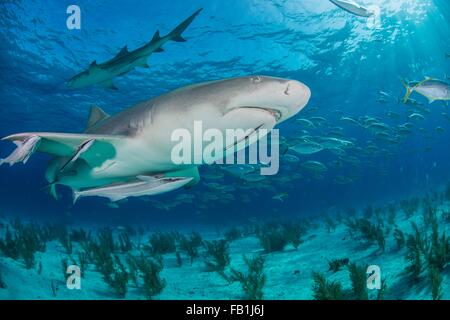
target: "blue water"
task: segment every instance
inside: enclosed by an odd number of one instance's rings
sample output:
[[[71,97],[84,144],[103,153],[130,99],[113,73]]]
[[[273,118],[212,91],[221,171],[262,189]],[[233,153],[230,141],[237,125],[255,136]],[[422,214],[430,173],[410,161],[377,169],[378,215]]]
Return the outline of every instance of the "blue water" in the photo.
[[[301,162],[311,160],[323,162],[328,168],[322,179],[316,179],[298,165],[290,165],[282,160],[279,174],[269,179],[272,190],[261,188],[257,183],[242,189],[242,180],[228,175],[218,181],[204,180],[192,189],[177,191],[155,197],[155,203],[133,198],[116,209],[108,207],[104,199],[96,198],[84,199],[72,207],[71,192],[61,187],[62,198],[57,202],[44,192],[47,155],[34,154],[27,165],[0,166],[0,211],[9,216],[24,216],[40,221],[65,221],[69,223],[139,223],[187,225],[208,224],[213,225],[248,219],[315,215],[334,208],[355,207],[423,194],[446,183],[450,178],[450,153],[448,149],[450,122],[441,114],[449,112],[448,105],[438,101],[431,104],[417,93],[412,96],[430,112],[423,112],[425,119],[414,123],[413,132],[397,144],[390,145],[373,137],[367,130],[340,121],[341,116],[357,118],[364,116],[377,117],[392,128],[408,122],[409,108],[396,100],[405,94],[400,78],[420,81],[426,76],[444,79],[450,72],[450,4],[447,0],[404,1],[398,0],[360,1],[381,8],[380,20],[374,26],[368,25],[367,19],[353,16],[325,0],[269,1],[137,1],[78,0],[81,11],[81,30],[68,30],[66,26],[66,9],[73,1],[2,1],[0,5],[0,106],[0,136],[31,131],[83,132],[90,105],[97,104],[109,113],[115,113],[138,102],[192,83],[237,76],[259,74],[299,80],[309,86],[312,92],[311,100],[304,110],[278,127],[281,135],[289,141],[298,137],[303,129],[316,136],[326,136],[332,127],[343,127],[343,138],[354,140],[356,147],[348,151],[344,157],[354,156],[361,161],[356,167],[344,162],[338,169],[331,165],[340,157],[328,151],[301,157]],[[148,69],[137,69],[113,81],[120,90],[114,91],[99,87],[69,90],[64,83],[95,60],[102,62],[111,58],[126,44],[131,50],[147,43],[158,28],[164,35],[199,7],[204,9],[184,34],[188,42],[165,44],[165,52],[151,55]],[[229,192],[234,198],[226,203],[206,198],[210,181],[233,187]],[[193,204],[182,203],[164,210],[154,203],[171,204],[181,192],[196,196]],[[327,121],[314,129],[303,128],[295,118],[324,117]],[[337,175],[358,177],[351,183],[342,185],[335,182]],[[1,158],[12,152],[13,145],[4,141],[0,145]],[[380,149],[372,155],[363,154],[369,140]],[[278,193],[288,193],[283,202],[272,199]],[[303,174],[301,179],[288,181],[293,172]],[[385,102],[379,102],[380,90],[389,94]],[[388,111],[399,113],[400,119],[389,119]],[[436,132],[435,127],[443,127],[443,133]],[[200,174],[212,169],[201,167]]]

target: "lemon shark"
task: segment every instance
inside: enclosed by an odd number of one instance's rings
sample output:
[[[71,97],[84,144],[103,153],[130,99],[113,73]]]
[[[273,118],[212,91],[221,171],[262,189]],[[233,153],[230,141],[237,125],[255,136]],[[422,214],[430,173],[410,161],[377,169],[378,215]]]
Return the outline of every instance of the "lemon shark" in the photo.
[[[245,76],[186,86],[138,104],[111,116],[98,107],[92,107],[84,133],[66,133],[36,132],[13,134],[2,139],[16,143],[17,147],[10,156],[0,162],[12,165],[19,162],[25,162],[33,152],[47,153],[53,156],[46,171],[46,178],[50,185],[51,194],[56,198],[55,185],[65,185],[73,190],[75,199],[79,196],[103,195],[113,200],[135,195],[151,195],[173,190],[180,187],[192,185],[199,181],[198,164],[174,164],[171,154],[176,142],[172,140],[172,133],[181,127],[193,133],[195,122],[201,121],[205,128],[211,128],[224,132],[229,129],[239,129],[250,130],[258,128],[272,129],[277,124],[295,115],[308,103],[311,93],[309,88],[299,81],[265,76]]]
[[[117,89],[112,82],[113,78],[123,75],[137,67],[149,68],[147,61],[150,55],[154,52],[163,52],[162,46],[169,41],[182,42],[186,41],[182,36],[182,34],[200,12],[203,9],[199,9],[170,32],[166,35],[161,37],[159,31],[157,30],[150,42],[141,47],[131,51],[128,50],[127,46],[123,47],[115,57],[98,65],[96,60],[91,63],[88,69],[76,75],[69,80],[67,84],[68,88],[77,89],[97,84],[112,89]]]

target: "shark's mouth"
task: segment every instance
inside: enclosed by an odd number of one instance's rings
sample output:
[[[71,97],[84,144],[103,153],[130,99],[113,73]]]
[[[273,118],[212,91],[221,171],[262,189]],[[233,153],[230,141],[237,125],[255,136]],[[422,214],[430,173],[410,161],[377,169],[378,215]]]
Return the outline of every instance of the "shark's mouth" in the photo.
[[[279,110],[268,107],[262,107],[246,106],[242,106],[240,107],[236,107],[228,110],[225,114],[236,110],[243,109],[255,109],[263,111],[268,113],[274,117],[277,123],[282,117],[282,112]]]

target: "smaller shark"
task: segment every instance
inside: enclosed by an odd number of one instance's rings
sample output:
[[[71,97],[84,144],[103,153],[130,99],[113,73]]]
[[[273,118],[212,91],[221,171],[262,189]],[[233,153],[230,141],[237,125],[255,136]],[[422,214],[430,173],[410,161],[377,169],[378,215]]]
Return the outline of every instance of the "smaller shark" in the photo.
[[[374,15],[375,13],[371,10],[359,4],[352,0],[330,0],[330,3],[331,2],[342,9],[348,12],[357,16],[364,17],[370,17]]]
[[[164,36],[160,36],[159,30],[156,31],[151,41],[143,46],[132,51],[128,51],[127,46],[123,47],[115,57],[101,64],[97,64],[96,60],[91,63],[88,69],[72,77],[67,83],[68,88],[76,89],[98,84],[107,88],[117,90],[112,81],[115,77],[123,75],[137,67],[149,68],[147,61],[149,56],[154,52],[163,52],[162,46],[169,41],[182,42],[186,41],[182,36],[182,34],[192,22],[202,9],[199,9],[190,16],[169,33]]]

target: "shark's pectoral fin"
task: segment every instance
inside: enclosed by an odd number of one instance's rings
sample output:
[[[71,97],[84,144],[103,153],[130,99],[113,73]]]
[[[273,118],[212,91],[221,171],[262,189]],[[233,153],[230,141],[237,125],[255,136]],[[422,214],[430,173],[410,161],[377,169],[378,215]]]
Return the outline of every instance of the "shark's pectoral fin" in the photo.
[[[36,151],[50,154],[59,157],[67,157],[71,159],[79,153],[77,159],[82,159],[92,168],[100,166],[106,161],[115,157],[117,146],[125,142],[126,137],[121,136],[86,134],[54,133],[46,132],[37,132],[33,133],[22,133],[9,136],[2,139],[5,140],[22,143],[29,140],[32,137],[39,137],[39,143],[36,147]],[[92,144],[87,149],[80,153],[80,146],[86,146],[87,141]]]
[[[99,84],[104,87],[112,90],[118,90],[118,89],[114,84],[112,81],[112,79],[102,82],[99,83]]]
[[[154,50],[154,52],[158,53],[163,52],[164,52],[164,49],[162,47],[158,47],[160,48]]]

